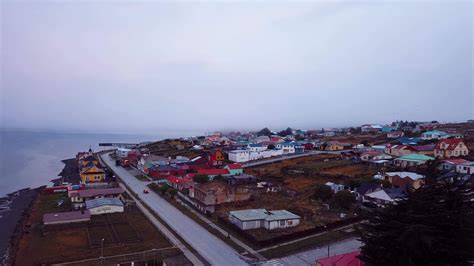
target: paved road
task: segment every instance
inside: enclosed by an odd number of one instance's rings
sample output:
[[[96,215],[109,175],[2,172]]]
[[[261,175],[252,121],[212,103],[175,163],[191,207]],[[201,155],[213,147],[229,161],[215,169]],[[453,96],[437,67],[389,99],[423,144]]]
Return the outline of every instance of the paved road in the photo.
[[[298,154],[285,155],[278,157],[266,159],[255,161],[244,163],[243,162],[242,167],[250,167],[265,164],[281,161],[291,159],[309,156],[320,154],[339,154],[344,151],[330,151],[312,150],[314,151],[309,151],[304,153]]]
[[[298,253],[285,257],[277,259],[271,260],[261,264],[267,266],[274,266],[307,265],[315,265],[317,259],[328,257],[328,251],[327,246],[310,250]],[[361,242],[354,238],[331,244],[329,251],[330,256],[346,253],[352,252],[357,250],[361,247]]]
[[[211,234],[209,232],[166,201],[154,193],[144,194],[143,192],[148,182],[140,181],[133,176],[126,170],[121,167],[116,167],[114,162],[107,153],[101,156],[103,160],[121,179],[124,182],[152,209],[178,234],[209,262],[213,265],[247,265],[247,263],[241,258],[239,254],[224,242]]]

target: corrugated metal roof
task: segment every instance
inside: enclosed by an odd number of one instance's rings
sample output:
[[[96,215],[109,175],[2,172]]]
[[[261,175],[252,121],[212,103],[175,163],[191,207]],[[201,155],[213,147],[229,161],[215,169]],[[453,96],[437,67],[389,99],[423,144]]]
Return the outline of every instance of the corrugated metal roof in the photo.
[[[67,212],[51,213],[47,213],[43,215],[43,222],[47,224],[48,223],[53,223],[62,222],[73,221],[77,220],[90,219],[91,215],[89,211],[85,210],[86,211],[75,211]]]
[[[108,205],[119,206],[123,206],[123,204],[120,199],[116,198],[96,198],[98,199],[87,200],[86,203],[86,209],[89,209],[102,206]]]

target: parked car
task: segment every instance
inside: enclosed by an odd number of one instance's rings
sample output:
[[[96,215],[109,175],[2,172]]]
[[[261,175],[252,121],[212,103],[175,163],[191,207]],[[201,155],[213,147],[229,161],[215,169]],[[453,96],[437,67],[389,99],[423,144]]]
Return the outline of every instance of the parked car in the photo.
[[[144,194],[148,194],[150,192],[146,189],[144,189],[143,192]]]

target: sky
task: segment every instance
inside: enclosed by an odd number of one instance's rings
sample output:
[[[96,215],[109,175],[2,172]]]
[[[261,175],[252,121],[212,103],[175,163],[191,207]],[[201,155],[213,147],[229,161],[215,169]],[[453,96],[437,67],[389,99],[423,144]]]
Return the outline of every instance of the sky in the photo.
[[[34,128],[98,132],[145,133],[170,130],[207,130],[281,128],[291,127],[311,129],[324,127],[355,126],[367,123],[384,123],[397,120],[440,121],[463,121],[474,118],[473,67],[473,1],[314,1],[310,2],[260,1],[185,2],[143,1],[136,3],[121,1],[1,1],[1,31],[0,128]]]

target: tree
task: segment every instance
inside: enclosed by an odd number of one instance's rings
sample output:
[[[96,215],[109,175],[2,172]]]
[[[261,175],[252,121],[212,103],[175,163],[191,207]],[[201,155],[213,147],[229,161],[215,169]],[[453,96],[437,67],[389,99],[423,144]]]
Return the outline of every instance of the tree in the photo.
[[[322,184],[318,185],[317,185],[314,192],[313,197],[314,198],[318,200],[326,201],[332,198],[333,194],[333,193],[330,187]]]
[[[198,183],[205,183],[209,181],[209,177],[206,175],[197,175],[194,177],[194,181]]]
[[[456,185],[449,183],[441,183],[438,180],[417,190],[409,191],[406,199],[386,208],[369,210],[367,214],[368,222],[359,226],[359,232],[361,240],[364,244],[361,249],[361,259],[369,265],[385,265],[389,266],[396,265],[468,265],[468,261],[474,260],[474,219],[473,204],[468,195],[472,188],[465,185]]]
[[[285,137],[292,134],[292,130],[289,126],[288,128],[282,131],[278,132],[278,135],[282,137]]]
[[[269,136],[273,134],[271,130],[267,128],[264,128],[258,132],[257,135],[260,136]]]
[[[341,208],[345,209],[349,209],[352,205],[352,204],[356,202],[356,199],[354,194],[347,190],[343,190],[338,192],[337,192],[334,197],[334,203]]]
[[[390,182],[389,180],[384,180],[386,179],[380,181],[380,182],[383,188],[392,188],[393,186]]]

